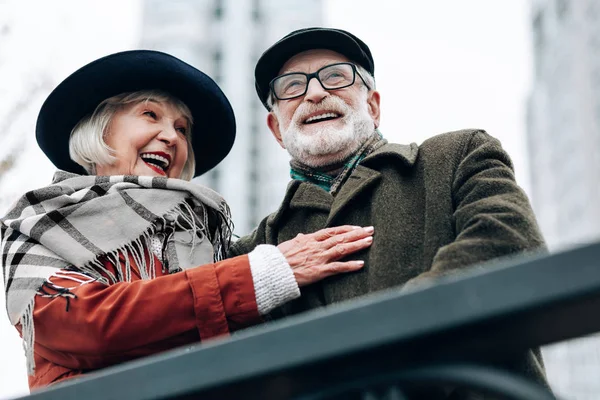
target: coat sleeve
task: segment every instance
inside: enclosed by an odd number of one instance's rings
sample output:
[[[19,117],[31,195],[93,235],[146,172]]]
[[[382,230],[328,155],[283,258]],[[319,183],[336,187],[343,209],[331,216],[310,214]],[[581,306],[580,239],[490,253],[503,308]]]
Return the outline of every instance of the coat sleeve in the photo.
[[[235,257],[241,255],[250,253],[257,246],[263,244],[271,244],[275,245],[279,244],[273,241],[268,241],[266,236],[267,226],[270,215],[262,220],[256,229],[251,233],[238,239],[236,242],[231,245],[228,251],[228,257]]]
[[[452,271],[500,257],[522,252],[546,249],[544,241],[537,224],[533,210],[525,193],[516,183],[511,160],[507,153],[501,148],[500,142],[483,131],[475,131],[464,147],[452,181],[453,220],[455,232],[455,240],[439,249],[434,257],[431,269],[408,281],[405,288],[416,286],[426,282],[431,278],[442,276]]]
[[[72,291],[76,298],[70,299],[68,312],[66,308],[66,299],[59,297],[52,299],[36,296],[34,312],[35,334],[35,353],[50,361],[68,368],[88,370],[100,368],[198,341],[226,334],[231,330],[261,322],[256,303],[252,278],[247,255],[216,263],[205,265],[170,275],[160,276],[154,279],[119,283],[108,286],[95,282],[76,287]],[[70,281],[53,279],[52,284],[67,286]]]

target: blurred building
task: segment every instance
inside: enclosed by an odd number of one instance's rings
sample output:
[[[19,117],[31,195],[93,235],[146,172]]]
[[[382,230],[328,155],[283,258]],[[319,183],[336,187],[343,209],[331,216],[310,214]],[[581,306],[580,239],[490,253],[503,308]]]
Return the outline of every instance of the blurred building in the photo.
[[[600,237],[600,145],[600,2],[596,0],[533,0],[532,20],[534,39],[535,65],[534,85],[529,104],[528,123],[528,142],[531,170],[532,200],[542,228],[551,247],[556,247],[589,241]]]
[[[250,232],[264,216],[276,210],[282,198],[289,178],[288,157],[275,141],[266,125],[266,111],[255,94],[253,72],[256,61],[266,48],[293,29],[322,24],[323,12],[320,0],[173,0],[144,0],[141,46],[170,53],[197,67],[215,79],[230,100],[236,113],[237,135],[234,147],[224,162],[198,180],[221,193],[226,199],[231,207],[237,234],[242,235]],[[202,129],[202,122],[198,120],[197,129]]]
[[[534,83],[528,107],[528,145],[531,173],[531,192],[533,204],[543,232],[551,249],[555,249],[600,239],[600,0],[532,0],[532,26],[534,42]],[[600,338],[592,337],[550,347],[545,350],[549,376],[555,388],[568,399],[600,399]]]

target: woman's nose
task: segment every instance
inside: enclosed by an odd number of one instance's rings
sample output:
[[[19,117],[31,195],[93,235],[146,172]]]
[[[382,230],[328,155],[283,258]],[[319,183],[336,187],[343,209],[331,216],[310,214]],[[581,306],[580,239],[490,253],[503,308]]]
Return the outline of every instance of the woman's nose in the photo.
[[[177,130],[172,126],[170,125],[166,125],[164,126],[163,126],[158,136],[158,139],[168,145],[172,145],[175,144],[178,134]]]

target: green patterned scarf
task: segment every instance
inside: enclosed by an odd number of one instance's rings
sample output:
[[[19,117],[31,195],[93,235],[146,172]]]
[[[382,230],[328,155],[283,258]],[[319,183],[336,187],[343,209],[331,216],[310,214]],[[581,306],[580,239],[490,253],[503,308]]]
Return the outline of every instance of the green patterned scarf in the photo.
[[[348,178],[363,159],[387,142],[383,137],[379,130],[375,130],[373,135],[369,137],[361,147],[357,151],[344,161],[342,162],[320,168],[312,168],[304,165],[294,159],[290,163],[291,168],[290,173],[292,179],[312,183],[322,188],[335,196],[344,182]]]

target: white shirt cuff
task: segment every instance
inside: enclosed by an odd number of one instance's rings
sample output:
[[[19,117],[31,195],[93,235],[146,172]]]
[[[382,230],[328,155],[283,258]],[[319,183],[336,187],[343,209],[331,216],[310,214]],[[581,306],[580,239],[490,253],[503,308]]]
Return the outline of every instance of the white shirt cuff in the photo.
[[[300,297],[300,290],[294,276],[293,272],[286,259],[276,246],[268,245],[259,245],[253,251],[248,254],[251,272],[253,279],[256,299],[258,310],[261,315],[265,315],[275,308],[293,299]]]

